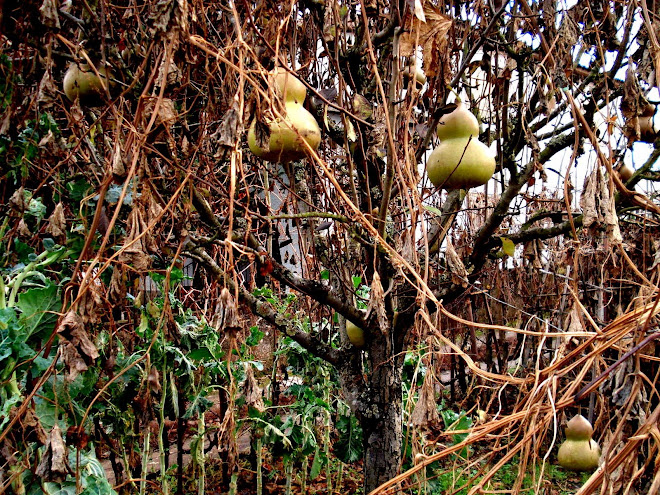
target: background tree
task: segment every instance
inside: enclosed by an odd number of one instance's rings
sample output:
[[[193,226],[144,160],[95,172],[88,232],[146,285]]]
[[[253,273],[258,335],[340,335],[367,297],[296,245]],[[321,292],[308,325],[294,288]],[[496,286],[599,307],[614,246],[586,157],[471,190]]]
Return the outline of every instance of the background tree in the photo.
[[[4,352],[5,401],[2,440],[12,452],[28,433],[16,427],[34,407],[31,400],[61,369],[71,384],[81,372],[97,395],[71,416],[67,442],[83,450],[82,429],[100,439],[112,415],[103,395],[137,368],[144,378],[124,393],[135,396],[132,423],[137,431],[155,418],[161,443],[166,415],[183,420],[168,409],[167,384],[202,391],[204,380],[221,380],[222,434],[233,435],[237,378],[231,355],[247,359],[242,328],[263,320],[306,352],[334,366],[344,398],[363,431],[365,494],[396,476],[407,461],[403,432],[412,421],[434,439],[442,430],[435,408],[437,382],[448,367],[449,399],[455,404],[464,399],[496,418],[474,428],[468,438],[421,460],[414,472],[493,433],[502,434],[483,458],[498,467],[519,453],[523,467],[548,459],[556,414],[589,398],[589,416],[610,446],[603,454],[624,472],[633,468],[637,441],[651,454],[658,446],[632,433],[646,433],[658,414],[657,392],[649,384],[657,371],[655,350],[644,354],[656,312],[655,228],[660,207],[634,186],[650,178],[659,151],[636,143],[656,139],[657,13],[645,3],[545,2],[318,1],[205,3],[169,2],[57,5],[47,0],[41,6],[4,1],[2,20],[2,120],[4,276],[9,286],[2,313],[7,329],[24,329],[31,314],[27,296],[17,296],[23,279],[56,265],[47,282],[37,280],[39,290],[52,292],[52,304],[38,311],[59,310],[59,317]],[[479,119],[481,140],[496,153],[497,172],[482,189],[444,191],[431,185],[423,169],[438,124],[459,98]],[[264,144],[269,120],[286,110],[269,74],[275,69],[294,72],[308,90],[305,106],[319,122],[323,141],[303,159],[281,163],[260,159],[248,151],[245,132],[254,121],[256,142]],[[420,348],[426,375],[413,412],[405,410],[403,384],[407,351]],[[170,374],[171,363],[198,365],[200,336],[186,330],[209,322],[221,332],[202,354],[208,375]],[[88,99],[60,85],[71,63],[103,80]],[[179,405],[198,417],[200,437],[205,431],[201,392]],[[646,462],[632,479],[641,486],[658,486],[656,469]],[[148,301],[149,292],[167,293],[185,282],[186,298]],[[67,477],[67,468],[50,464],[35,474],[50,481]],[[347,320],[364,332],[364,345],[354,346],[346,332]],[[54,426],[38,438],[51,450],[62,442]],[[145,474],[146,458],[126,465],[137,478]],[[278,365],[275,361],[269,400],[277,400]],[[632,162],[635,172],[624,180],[615,170]],[[620,482],[594,475],[587,486]],[[614,396],[593,393],[604,380]],[[223,454],[234,468],[238,453],[231,448]],[[190,283],[182,278],[194,265],[199,268]],[[496,469],[477,482],[474,490],[484,487]],[[7,485],[28,478],[4,474]],[[21,280],[13,274],[36,262]],[[426,79],[409,77],[420,66]],[[635,361],[618,360],[632,349]],[[636,371],[630,382],[620,370]]]

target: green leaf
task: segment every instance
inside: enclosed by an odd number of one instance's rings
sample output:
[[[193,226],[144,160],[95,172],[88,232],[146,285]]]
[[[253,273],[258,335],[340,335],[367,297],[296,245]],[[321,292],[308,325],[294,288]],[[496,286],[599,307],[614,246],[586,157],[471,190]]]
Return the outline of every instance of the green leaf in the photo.
[[[310,479],[314,480],[318,477],[325,462],[324,456],[319,447],[317,446],[312,464],[309,475]]]
[[[34,253],[34,250],[27,244],[23,242],[18,239],[15,239],[14,244],[14,253],[22,263],[27,263],[29,260],[29,256]]]
[[[512,257],[515,253],[515,243],[511,240],[510,239],[505,237],[501,237],[500,239],[502,244],[502,251],[507,255]]]
[[[66,187],[68,191],[70,199],[75,203],[80,203],[84,198],[88,196],[89,192],[93,189],[91,185],[84,179],[79,179],[74,182],[72,181],[67,183]]]
[[[434,214],[439,217],[442,216],[442,211],[439,209],[435,207],[428,205],[424,205],[424,209]]]
[[[48,251],[52,251],[56,246],[56,245],[55,241],[51,238],[44,238],[42,242],[43,242],[44,249]]]
[[[206,348],[200,348],[192,350],[188,353],[188,357],[193,361],[205,361],[212,360],[213,356],[211,352]]]
[[[116,495],[117,493],[112,487],[108,481],[104,478],[96,478],[86,477],[85,479],[87,485],[80,495]]]
[[[125,184],[113,184],[108,188],[105,199],[108,203],[112,205],[116,204],[119,200]],[[131,206],[133,201],[133,193],[134,187],[129,186],[125,196],[123,200],[123,205],[127,206]]]
[[[341,416],[336,423],[336,427],[339,432],[339,438],[334,447],[334,453],[343,463],[353,463],[361,459],[363,455],[363,433],[361,428],[358,423],[357,419],[353,416]]]
[[[183,419],[190,419],[198,416],[202,414],[213,406],[213,402],[205,397],[206,391],[203,391],[193,397],[191,403],[183,416]]]
[[[286,449],[292,449],[292,444],[283,431],[271,423],[266,423],[264,430],[266,435],[271,435],[273,434],[281,439]]]
[[[27,214],[32,216],[40,221],[44,218],[47,212],[46,206],[43,203],[41,198],[32,198],[29,202],[27,211],[26,212]]]
[[[49,334],[53,329],[57,319],[56,311],[61,310],[61,301],[58,292],[58,287],[53,284],[43,288],[33,288],[19,294],[17,306],[21,311],[20,322],[24,328],[25,335],[24,342],[35,333]]]
[[[451,410],[442,410],[441,415],[445,424],[446,430],[450,431],[463,430],[469,430],[472,426],[472,420],[465,412],[457,413]],[[467,438],[468,433],[452,434],[453,445],[461,442]],[[465,457],[469,450],[465,448],[458,453],[461,457]]]
[[[246,340],[246,346],[253,347],[259,344],[266,334],[257,327],[258,326],[254,326],[250,328],[250,336]]]
[[[76,489],[75,482],[62,483],[47,482],[43,484],[43,493],[47,495],[76,495]]]

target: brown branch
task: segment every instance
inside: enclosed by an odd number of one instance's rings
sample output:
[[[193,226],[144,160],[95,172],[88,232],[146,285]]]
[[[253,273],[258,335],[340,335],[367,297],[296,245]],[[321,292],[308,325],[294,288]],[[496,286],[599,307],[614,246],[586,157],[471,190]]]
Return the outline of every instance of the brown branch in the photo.
[[[203,248],[195,247],[187,251],[189,255],[203,265],[219,283],[225,284],[233,291],[238,290],[240,300],[250,308],[254,314],[260,316],[286,335],[290,337],[307,350],[316,356],[321,358],[333,365],[338,365],[342,359],[342,352],[326,344],[310,334],[299,329],[292,319],[280,314],[268,303],[254,296],[241,286],[237,287],[229,274],[225,273],[210,255]]]
[[[480,268],[485,262],[487,253],[490,249],[492,245],[490,237],[494,234],[508,214],[510,205],[517,196],[522,188],[529,180],[536,169],[536,160],[531,160],[520,175],[510,182],[508,186],[502,194],[498,203],[495,207],[493,212],[487,219],[484,224],[477,233],[474,242],[474,248],[469,263],[476,269]],[[539,155],[538,162],[543,163],[547,162],[551,157],[568,146],[575,140],[575,133],[571,133],[554,138]]]

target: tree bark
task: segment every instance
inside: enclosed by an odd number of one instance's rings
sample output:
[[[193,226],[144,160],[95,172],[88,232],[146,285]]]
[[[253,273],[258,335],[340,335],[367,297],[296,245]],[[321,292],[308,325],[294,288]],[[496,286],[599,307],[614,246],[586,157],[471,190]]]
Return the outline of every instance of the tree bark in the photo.
[[[364,437],[364,493],[367,494],[381,484],[397,475],[401,464],[402,446],[402,389],[401,382],[402,358],[395,358],[389,336],[380,334],[369,340],[369,368],[370,372],[368,392],[363,403],[364,407],[360,414]]]

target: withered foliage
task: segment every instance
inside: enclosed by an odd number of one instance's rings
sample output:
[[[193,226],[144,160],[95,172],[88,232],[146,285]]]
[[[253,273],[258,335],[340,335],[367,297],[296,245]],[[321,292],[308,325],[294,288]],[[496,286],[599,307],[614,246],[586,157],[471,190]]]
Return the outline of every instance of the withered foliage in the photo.
[[[32,360],[23,356],[20,365],[29,367],[41,352],[55,345],[69,384],[98,366],[98,390],[125,371],[116,365],[117,356],[153,347],[142,325],[149,314],[172,346],[185,339],[175,321],[175,311],[189,311],[214,325],[229,356],[244,340],[248,322],[292,338],[307,351],[335,366],[350,409],[368,434],[401,430],[401,416],[416,426],[414,452],[426,457],[381,490],[414,490],[413,477],[433,463],[469,446],[471,494],[484,490],[502,467],[516,457],[520,473],[510,490],[521,490],[527,472],[541,473],[553,459],[563,421],[579,410],[590,417],[603,450],[603,464],[577,493],[660,491],[660,472],[654,461],[660,451],[657,335],[660,256],[654,144],[641,164],[630,149],[656,140],[654,88],[660,72],[659,24],[652,5],[594,0],[569,6],[559,2],[330,0],[195,2],[184,0],[102,3],[4,0],[0,18],[0,192],[3,269],[18,265],[22,245],[42,253],[52,237],[78,255],[52,270],[65,302],[54,336],[44,336]],[[435,190],[424,175],[424,160],[435,143],[434,130],[458,95],[479,119],[482,141],[497,153],[497,172],[485,188],[461,194]],[[285,109],[267,76],[277,66],[293,71],[307,89],[306,106],[322,128],[322,145],[304,160],[282,164],[263,162],[251,154],[244,135],[255,118],[259,139],[269,136],[263,121]],[[35,473],[45,481],[62,481],[70,472],[61,431],[55,425],[47,437],[28,405],[38,391],[32,376],[1,440],[4,464],[12,463],[22,437],[45,445]],[[258,411],[265,409],[261,390],[250,367],[242,385],[227,378],[228,406],[220,419],[221,455],[232,470],[239,470],[236,395]],[[107,70],[112,76],[101,105],[67,100],[61,80],[72,63]],[[145,431],[169,376],[150,363],[130,405],[135,431]],[[490,418],[475,425],[464,440],[453,444],[434,406],[443,399],[454,410]],[[404,361],[411,349],[420,353],[427,372],[419,391],[411,384],[409,412],[401,404]],[[366,488],[373,489],[399,470],[400,437],[386,470],[365,461]],[[368,338],[363,350],[350,346],[336,321],[359,322]],[[615,179],[614,168],[633,156],[637,172],[626,187]],[[428,79],[418,87],[403,78],[403,68],[417,63]],[[177,287],[167,286],[174,269],[193,274]],[[132,448],[126,470],[140,474],[137,450]],[[173,310],[164,291],[174,291],[183,304]],[[85,432],[75,430],[70,445],[86,445]],[[272,299],[253,295],[263,285],[272,290]],[[149,272],[166,280],[156,288]],[[315,322],[334,322],[317,332]]]

